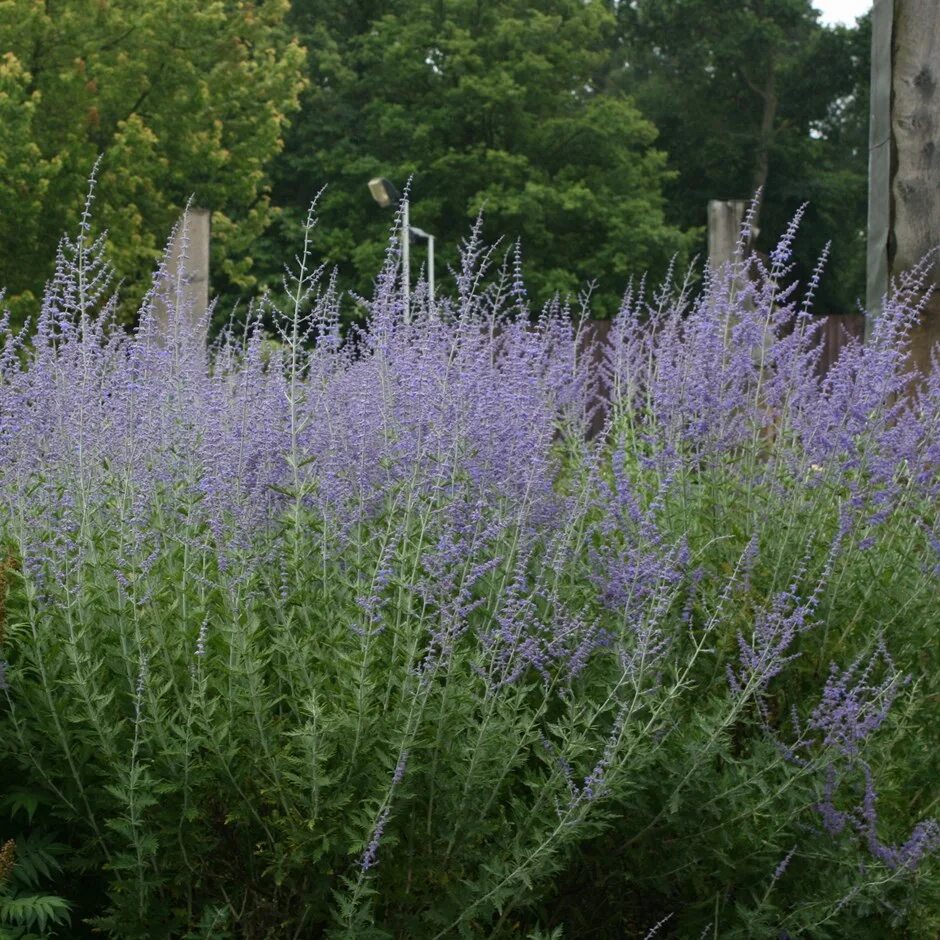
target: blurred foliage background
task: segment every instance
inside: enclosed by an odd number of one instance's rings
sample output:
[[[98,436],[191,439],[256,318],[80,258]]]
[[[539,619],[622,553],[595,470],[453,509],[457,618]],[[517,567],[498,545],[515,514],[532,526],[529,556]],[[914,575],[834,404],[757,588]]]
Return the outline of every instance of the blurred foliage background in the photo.
[[[630,277],[660,278],[673,257],[682,265],[704,252],[707,200],[747,198],[764,189],[758,248],[769,245],[803,201],[811,202],[796,262],[804,279],[829,239],[834,257],[818,298],[819,313],[854,312],[863,293],[866,201],[869,19],[851,28],[822,26],[809,0],[272,0],[44,0],[6,0],[0,4],[0,277],[17,320],[35,310],[61,231],[74,226],[94,158],[102,154],[97,224],[106,228],[131,314],[172,225],[190,196],[213,212],[212,282],[220,323],[261,288],[277,288],[284,262],[293,257],[309,200],[324,186],[316,248],[322,260],[338,266],[341,286],[367,294],[386,245],[392,216],[374,205],[365,184],[380,174],[402,186],[412,178],[412,222],[437,236],[439,283],[481,208],[488,235],[521,242],[529,289],[535,303],[592,289],[595,315],[611,315]]]
[[[190,196],[213,211],[213,269],[219,288],[231,293],[255,285],[251,247],[269,228],[277,212],[270,200],[270,165],[282,145],[288,115],[297,110],[304,77],[306,54],[286,23],[288,0],[264,0],[261,4],[227,0],[5,0],[0,3],[0,280],[19,319],[36,309],[45,282],[52,274],[57,243],[65,230],[74,231],[96,157],[102,156],[94,227],[109,230],[109,252],[123,281],[128,311],[143,294],[172,227]]]

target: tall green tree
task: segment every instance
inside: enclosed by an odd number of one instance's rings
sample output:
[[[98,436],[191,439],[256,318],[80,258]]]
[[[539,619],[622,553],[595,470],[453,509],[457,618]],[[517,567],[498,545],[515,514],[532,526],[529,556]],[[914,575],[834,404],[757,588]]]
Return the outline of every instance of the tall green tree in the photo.
[[[140,293],[173,225],[189,196],[213,210],[213,278],[221,285],[249,286],[252,277],[250,247],[275,214],[267,193],[266,167],[280,147],[287,117],[296,108],[303,81],[304,51],[284,26],[289,0],[121,0],[3,0],[0,4],[0,285],[7,287],[16,311],[28,312],[50,272],[57,242],[64,229],[73,227],[96,156],[103,156],[98,192],[97,222],[110,230],[111,254],[131,293]]]
[[[444,263],[455,261],[457,246],[483,207],[487,234],[520,240],[534,299],[576,292],[595,279],[597,308],[610,313],[631,275],[663,269],[672,255],[686,250],[690,238],[664,220],[663,187],[669,179],[665,155],[656,147],[656,132],[625,93],[598,87],[616,35],[616,17],[601,0],[515,0],[294,0],[292,21],[310,51],[310,85],[279,165],[276,199],[287,209],[280,236],[265,243],[272,272],[287,251],[312,192],[327,183],[321,202],[318,245],[325,259],[338,264],[352,286],[365,291],[379,266],[391,219],[372,202],[365,184],[374,175],[388,176],[400,185],[413,176],[412,221],[436,235]]]
[[[830,313],[850,311],[864,290],[864,239],[867,186],[867,112],[870,27],[866,16],[855,29],[822,27],[809,0],[632,0],[612,4],[620,29],[606,86],[630,90],[645,115],[655,123],[676,174],[667,187],[670,220],[685,226],[702,225],[709,198],[748,198],[763,190],[758,247],[767,248],[804,200],[810,203],[797,256],[805,277],[827,239],[832,239],[832,262],[817,307]]]

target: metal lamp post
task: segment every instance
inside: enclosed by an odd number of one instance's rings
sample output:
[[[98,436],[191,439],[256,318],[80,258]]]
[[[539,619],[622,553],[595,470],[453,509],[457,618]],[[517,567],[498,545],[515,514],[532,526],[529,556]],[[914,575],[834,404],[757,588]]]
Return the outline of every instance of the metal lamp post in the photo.
[[[426,239],[428,246],[428,284],[429,302],[433,310],[435,289],[434,254],[434,237],[422,229],[410,225],[409,204],[407,200],[403,200],[397,188],[386,178],[379,177],[369,180],[368,189],[379,206],[386,208],[400,204],[402,211],[402,226],[404,235],[402,245],[403,284],[405,323],[410,323],[410,244],[412,237]]]
[[[432,308],[434,303],[435,289],[434,254],[435,239],[434,236],[415,226],[411,226],[410,231],[412,235],[425,239],[428,246],[428,285],[429,301]]]

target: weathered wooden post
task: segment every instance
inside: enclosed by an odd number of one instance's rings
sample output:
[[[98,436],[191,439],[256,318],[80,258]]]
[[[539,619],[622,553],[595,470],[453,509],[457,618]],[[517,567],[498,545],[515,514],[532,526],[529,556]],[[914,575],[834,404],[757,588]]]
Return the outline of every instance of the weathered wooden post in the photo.
[[[708,204],[708,265],[712,272],[720,271],[725,264],[746,261],[750,256],[750,246],[757,234],[757,228],[752,230],[742,252],[741,238],[742,228],[749,203],[744,200],[710,200]],[[761,343],[756,345],[752,352],[755,363],[762,362],[774,339],[772,330],[767,324],[764,329]],[[731,286],[733,293],[738,294],[750,273],[750,268],[741,266],[737,271]]]
[[[208,308],[209,296],[209,262],[211,227],[211,214],[209,209],[188,208],[169,246],[167,272],[168,293],[172,293],[183,265],[182,294],[182,305],[190,325],[195,326],[201,322]],[[165,300],[159,300],[154,307],[159,334],[166,336],[172,328],[170,297]]]
[[[720,269],[725,263],[735,260],[735,256],[745,213],[747,209],[747,202],[743,200],[710,200],[708,204],[708,264],[713,269]]]
[[[924,255],[940,246],[940,29],[940,2],[936,0],[876,0],[873,13],[870,145],[867,306],[877,316],[889,279],[918,263]],[[934,266],[925,313],[912,338],[912,361],[921,369],[929,367],[931,350],[940,339],[940,263]]]

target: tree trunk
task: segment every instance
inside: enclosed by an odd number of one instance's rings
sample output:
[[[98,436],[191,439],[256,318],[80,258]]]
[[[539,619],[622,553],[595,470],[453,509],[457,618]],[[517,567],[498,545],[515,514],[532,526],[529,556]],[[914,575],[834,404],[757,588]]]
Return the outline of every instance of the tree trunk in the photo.
[[[758,205],[754,218],[754,233],[750,239],[753,243],[759,223],[759,216],[765,190],[769,175],[770,153],[773,141],[776,117],[779,103],[776,87],[776,69],[772,60],[768,68],[765,84],[758,92],[763,102],[763,109],[751,190],[752,195],[760,193]]]

